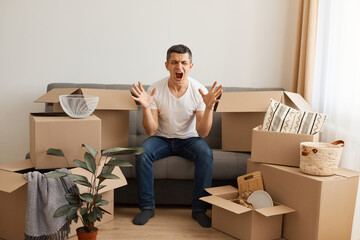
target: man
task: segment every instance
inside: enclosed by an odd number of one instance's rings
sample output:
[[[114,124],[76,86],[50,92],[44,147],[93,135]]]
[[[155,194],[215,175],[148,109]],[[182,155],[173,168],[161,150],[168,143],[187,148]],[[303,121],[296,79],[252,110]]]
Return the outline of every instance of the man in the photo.
[[[167,54],[166,68],[169,72],[170,76],[159,81],[150,86],[147,93],[140,82],[131,89],[134,95],[133,99],[141,104],[143,113],[143,125],[146,132],[150,137],[143,142],[142,146],[146,152],[136,156],[136,173],[140,213],[132,220],[135,225],[144,225],[154,214],[155,203],[154,194],[153,170],[152,165],[154,161],[173,155],[179,156],[193,161],[195,165],[193,198],[192,203],[192,216],[202,227],[211,227],[211,220],[206,214],[206,204],[198,199],[206,194],[204,188],[211,187],[212,177],[212,164],[213,160],[212,151],[202,138],[207,136],[211,128],[213,119],[213,108],[215,103],[219,102],[218,98],[222,92],[221,85],[216,89],[217,82],[215,82],[209,92],[203,85],[188,76],[193,66],[192,59],[192,54],[189,48],[183,45],[174,45],[168,49]]]

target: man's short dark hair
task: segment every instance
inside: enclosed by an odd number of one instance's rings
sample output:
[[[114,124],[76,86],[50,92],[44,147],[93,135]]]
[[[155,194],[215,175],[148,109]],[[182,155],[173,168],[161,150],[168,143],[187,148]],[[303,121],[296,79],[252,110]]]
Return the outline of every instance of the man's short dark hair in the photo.
[[[186,46],[181,44],[177,44],[179,45],[174,45],[169,48],[167,52],[167,60],[166,58],[167,62],[168,62],[171,56],[171,53],[176,53],[183,54],[187,53],[189,54],[190,62],[192,61],[192,53],[190,49]]]

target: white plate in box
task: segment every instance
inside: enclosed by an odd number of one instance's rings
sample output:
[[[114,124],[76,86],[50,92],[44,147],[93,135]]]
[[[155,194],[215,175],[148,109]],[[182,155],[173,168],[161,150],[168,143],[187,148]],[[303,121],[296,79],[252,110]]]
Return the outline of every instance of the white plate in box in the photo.
[[[270,207],[274,206],[271,196],[265,191],[261,190],[256,190],[258,191],[254,191],[248,198],[247,201],[253,205],[254,209],[256,209]]]

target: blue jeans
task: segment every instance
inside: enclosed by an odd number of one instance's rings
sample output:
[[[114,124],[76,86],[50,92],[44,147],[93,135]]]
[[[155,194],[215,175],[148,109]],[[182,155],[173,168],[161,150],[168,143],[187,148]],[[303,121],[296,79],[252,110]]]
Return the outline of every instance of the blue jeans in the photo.
[[[195,166],[194,181],[194,186],[192,202],[192,210],[195,212],[199,212],[206,211],[207,204],[198,198],[208,195],[204,189],[205,188],[211,187],[213,167],[213,155],[211,150],[205,141],[200,137],[192,137],[187,139],[169,138],[155,136],[151,136],[143,142],[141,146],[145,149],[145,152],[139,155],[136,155],[136,174],[139,206],[140,210],[147,209],[155,209],[154,187],[153,162],[160,159],[170,156],[179,156],[194,162]]]

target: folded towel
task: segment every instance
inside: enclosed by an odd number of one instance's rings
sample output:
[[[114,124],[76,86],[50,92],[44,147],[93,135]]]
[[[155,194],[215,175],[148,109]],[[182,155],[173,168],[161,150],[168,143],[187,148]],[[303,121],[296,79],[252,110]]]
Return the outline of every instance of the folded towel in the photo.
[[[24,176],[28,181],[28,191],[26,217],[25,240],[41,240],[52,239],[56,240],[61,239],[65,239],[68,235],[70,231],[70,225],[71,221],[66,221],[66,215],[61,217],[55,218],[53,216],[56,210],[60,207],[68,203],[65,197],[65,193],[78,193],[79,190],[71,178],[67,177],[57,178],[45,178],[43,173],[41,173],[36,171],[25,173]],[[66,168],[55,170],[63,172],[70,173]]]

